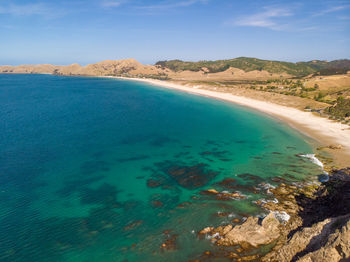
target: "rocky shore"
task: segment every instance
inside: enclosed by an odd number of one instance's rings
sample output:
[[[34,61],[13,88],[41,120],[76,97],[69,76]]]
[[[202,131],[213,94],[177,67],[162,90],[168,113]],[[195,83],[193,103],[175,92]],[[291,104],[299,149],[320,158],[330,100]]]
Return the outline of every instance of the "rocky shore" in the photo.
[[[242,223],[235,226],[231,224],[217,227],[207,227],[197,233],[199,237],[205,236],[215,245],[228,250],[224,255],[234,261],[277,261],[281,262],[298,261],[350,261],[350,168],[336,170],[332,170],[329,176],[329,180],[320,184],[296,185],[281,184],[275,188],[268,185],[264,185],[268,194],[273,194],[275,201],[260,200],[255,203],[264,208],[269,215],[263,217],[249,217]]]

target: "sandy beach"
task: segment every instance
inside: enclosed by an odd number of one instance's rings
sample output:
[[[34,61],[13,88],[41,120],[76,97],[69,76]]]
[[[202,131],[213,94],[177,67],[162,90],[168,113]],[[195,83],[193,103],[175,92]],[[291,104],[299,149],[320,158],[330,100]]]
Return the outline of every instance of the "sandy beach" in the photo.
[[[162,87],[175,89],[194,94],[210,97],[227,101],[254,109],[265,113],[281,120],[317,142],[318,146],[322,147],[326,147],[330,145],[341,145],[342,149],[337,149],[331,150],[329,149],[323,150],[331,154],[334,161],[332,164],[338,167],[347,167],[350,163],[350,126],[318,116],[310,112],[306,112],[295,108],[279,105],[273,103],[235,95],[228,93],[218,92],[204,89],[201,87],[192,87],[159,80],[149,79],[133,78],[117,77],[115,78],[144,82]]]

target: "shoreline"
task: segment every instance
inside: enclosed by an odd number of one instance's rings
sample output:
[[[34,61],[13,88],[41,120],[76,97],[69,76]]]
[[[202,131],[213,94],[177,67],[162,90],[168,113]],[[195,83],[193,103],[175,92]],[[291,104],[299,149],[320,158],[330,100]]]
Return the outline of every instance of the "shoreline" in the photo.
[[[335,165],[338,167],[346,167],[350,165],[350,126],[323,117],[317,116],[310,112],[302,111],[298,109],[272,103],[268,101],[263,101],[236,95],[229,93],[207,90],[201,87],[191,87],[166,81],[151,79],[116,77],[112,76],[111,78],[144,82],[150,84],[162,87],[174,89],[197,95],[204,96],[226,101],[253,109],[265,113],[282,121],[289,126],[317,142],[322,147],[326,147],[330,145],[341,145],[342,149],[326,150],[322,151],[331,155]]]

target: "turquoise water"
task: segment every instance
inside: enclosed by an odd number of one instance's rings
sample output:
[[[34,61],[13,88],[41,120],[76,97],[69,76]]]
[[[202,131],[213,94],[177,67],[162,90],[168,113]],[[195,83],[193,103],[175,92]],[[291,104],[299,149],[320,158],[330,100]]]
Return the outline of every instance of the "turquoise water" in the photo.
[[[320,173],[319,168],[296,154],[312,153],[311,147],[300,134],[273,119],[259,113],[225,102],[131,81],[111,79],[38,75],[0,75],[0,261],[65,261],[70,262],[85,261],[185,261],[199,258],[205,250],[217,250],[208,240],[198,239],[196,232],[206,226],[227,223],[233,219],[264,213],[252,202],[264,196],[256,190],[261,182],[271,183],[283,179],[293,182],[313,178]],[[233,192],[238,191],[249,198],[243,200],[219,200],[199,192],[211,188]],[[166,240],[177,245],[168,249],[160,247]],[[219,183],[226,178],[234,178],[228,183]]]

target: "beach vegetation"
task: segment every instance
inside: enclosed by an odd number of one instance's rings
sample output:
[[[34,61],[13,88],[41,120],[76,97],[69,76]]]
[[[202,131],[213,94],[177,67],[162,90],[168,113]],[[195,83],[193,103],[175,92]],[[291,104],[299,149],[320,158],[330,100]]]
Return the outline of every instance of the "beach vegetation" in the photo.
[[[339,96],[336,101],[336,103],[332,106],[331,106],[326,109],[326,112],[337,119],[346,120],[350,120],[350,98],[346,99],[342,96]]]
[[[314,99],[317,101],[322,101],[322,99],[327,95],[323,92],[318,92],[318,94],[314,96]]]

